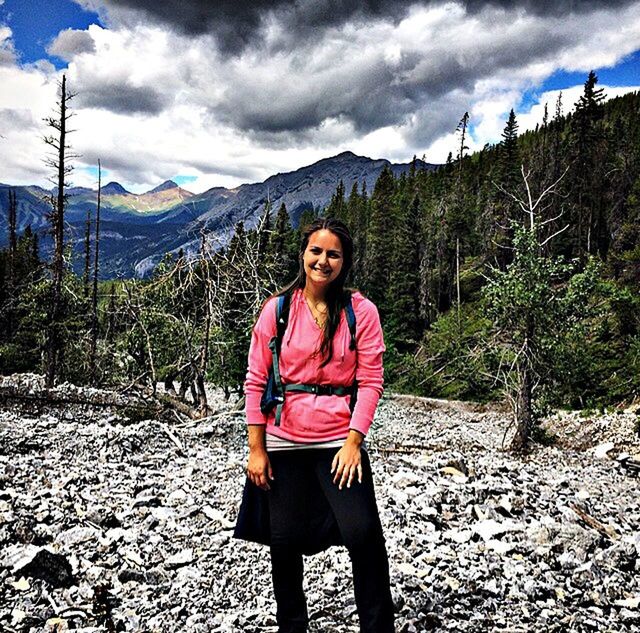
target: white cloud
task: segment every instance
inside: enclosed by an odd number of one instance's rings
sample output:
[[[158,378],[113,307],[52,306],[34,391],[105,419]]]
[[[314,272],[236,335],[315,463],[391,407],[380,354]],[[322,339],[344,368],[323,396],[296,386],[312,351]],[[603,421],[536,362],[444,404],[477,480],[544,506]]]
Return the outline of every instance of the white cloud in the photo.
[[[0,118],[3,138],[0,138],[0,162],[2,169],[0,176],[1,181],[13,184],[45,184],[50,173],[43,163],[46,148],[41,139],[47,132],[47,128],[43,121],[44,117],[51,115],[56,98],[56,77],[43,72],[39,65],[21,69],[13,66],[0,66],[0,83],[3,87],[0,99]]]
[[[60,32],[47,48],[47,52],[64,60],[69,61],[73,59],[78,55],[84,53],[90,53],[95,51],[95,45],[90,32],[82,30],[67,29]]]
[[[210,34],[191,39],[163,27],[121,23],[108,30],[92,24],[86,31],[62,31],[49,49],[70,59],[67,74],[71,90],[77,92],[71,144],[81,155],[73,183],[89,185],[92,176],[81,167],[92,167],[100,157],[111,177],[137,192],[180,174],[197,178],[186,187],[194,191],[261,180],[278,171],[288,171],[344,150],[403,162],[424,154],[430,162],[443,162],[457,144],[454,131],[464,111],[469,111],[474,132],[468,143],[472,151],[499,139],[509,109],[518,107],[524,92],[533,90],[559,69],[587,71],[614,63],[640,46],[640,2],[618,11],[586,11],[578,15],[548,16],[488,7],[468,15],[461,5],[451,2],[426,8],[414,7],[405,19],[395,22],[379,18],[329,27],[320,35],[291,47],[292,37],[273,16],[263,25],[264,43],[232,56],[221,56]],[[47,63],[19,67],[14,55],[0,70],[0,122],[9,128],[0,141],[0,181],[44,183],[42,117],[51,114],[59,72]],[[541,120],[544,101],[555,102],[554,92],[546,92],[525,112],[517,112],[521,131]],[[0,50],[12,51],[11,30],[0,26]],[[574,105],[580,86],[565,91],[565,105]],[[606,88],[610,97],[631,89]]]
[[[11,39],[12,33],[11,29],[5,25],[0,25],[0,66],[7,66],[15,63],[16,57],[15,49]]]

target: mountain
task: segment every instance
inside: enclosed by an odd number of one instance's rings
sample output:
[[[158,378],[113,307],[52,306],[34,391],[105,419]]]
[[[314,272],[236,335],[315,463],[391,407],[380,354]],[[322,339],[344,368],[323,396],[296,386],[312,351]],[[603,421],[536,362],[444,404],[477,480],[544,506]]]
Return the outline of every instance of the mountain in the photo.
[[[149,194],[153,194],[162,192],[171,189],[177,188],[179,186],[175,182],[171,180],[166,180],[162,184],[147,192]]]
[[[227,242],[237,221],[243,221],[248,229],[254,227],[268,199],[275,210],[285,202],[293,224],[297,226],[300,216],[305,209],[321,210],[328,204],[341,179],[348,195],[354,183],[361,187],[363,182],[370,193],[383,167],[389,166],[396,175],[410,170],[410,163],[394,164],[385,159],[372,159],[345,152],[294,171],[271,176],[261,183],[245,184],[233,189],[216,187],[200,194],[193,194],[169,180],[143,194],[131,194],[118,183],[110,182],[101,189],[101,278],[147,276],[167,252],[177,253],[181,248],[189,255],[198,251],[200,230],[204,229],[222,245]],[[18,204],[18,229],[21,233],[28,224],[40,234],[43,256],[49,257],[51,242],[46,215],[50,208],[46,198],[52,193],[38,187],[15,187]],[[77,187],[69,198],[65,218],[68,229],[68,239],[74,246],[74,265],[80,271],[87,211],[95,216],[97,192]],[[7,244],[7,210],[9,185],[0,184],[0,208],[4,211],[0,216],[0,247]],[[417,161],[417,169],[435,169],[435,165]]]
[[[103,195],[131,195],[122,185],[116,182],[112,181],[106,185],[100,188]]]

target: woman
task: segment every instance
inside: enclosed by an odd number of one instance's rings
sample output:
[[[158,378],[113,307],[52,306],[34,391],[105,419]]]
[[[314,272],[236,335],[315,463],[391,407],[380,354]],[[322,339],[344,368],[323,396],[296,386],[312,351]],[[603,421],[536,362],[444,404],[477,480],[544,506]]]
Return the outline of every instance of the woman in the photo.
[[[355,596],[362,633],[387,633],[393,631],[393,605],[390,592],[387,554],[375,499],[371,470],[363,443],[383,388],[382,354],[385,349],[376,305],[357,292],[344,289],[344,283],[352,265],[353,243],[347,227],[335,218],[314,221],[304,232],[300,252],[300,268],[297,278],[277,295],[267,300],[253,329],[245,388],[249,443],[248,480],[266,492],[268,498],[272,576],[280,633],[297,633],[307,631],[308,616],[303,587],[303,553],[314,553],[333,543],[347,546],[352,563]],[[285,390],[284,403],[279,412],[263,413],[260,404],[273,362],[273,350],[268,347],[276,332],[276,304],[279,295],[290,295],[288,322],[281,344],[278,364],[282,384],[304,386],[304,390]],[[347,318],[348,305],[352,307],[356,328]],[[351,390],[356,380],[357,398]]]

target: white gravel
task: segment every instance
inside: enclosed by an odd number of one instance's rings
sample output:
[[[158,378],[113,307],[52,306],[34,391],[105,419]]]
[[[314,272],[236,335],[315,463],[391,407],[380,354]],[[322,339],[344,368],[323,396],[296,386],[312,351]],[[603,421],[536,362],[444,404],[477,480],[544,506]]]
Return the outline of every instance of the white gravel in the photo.
[[[93,631],[276,632],[267,549],[232,539],[231,534],[243,484],[246,455],[244,422],[236,415],[178,425],[177,419],[130,421],[109,410],[78,406],[41,411],[0,410],[0,630],[26,632],[78,630]],[[389,552],[398,631],[640,631],[640,510],[636,477],[617,462],[619,452],[640,453],[634,411],[590,418],[594,432],[580,434],[580,445],[571,447],[569,432],[579,414],[559,414],[547,423],[562,432],[559,447],[537,447],[527,458],[517,458],[500,450],[508,415],[477,406],[406,397],[386,397],[380,404],[368,441],[380,510]],[[306,583],[312,631],[344,633],[358,630],[347,550],[336,548],[306,559]],[[61,555],[71,565],[71,586],[58,587],[20,571],[44,548]],[[603,459],[596,457],[594,447],[610,440],[615,444]],[[210,392],[214,411],[226,407],[220,392]],[[578,513],[593,519],[590,526]]]

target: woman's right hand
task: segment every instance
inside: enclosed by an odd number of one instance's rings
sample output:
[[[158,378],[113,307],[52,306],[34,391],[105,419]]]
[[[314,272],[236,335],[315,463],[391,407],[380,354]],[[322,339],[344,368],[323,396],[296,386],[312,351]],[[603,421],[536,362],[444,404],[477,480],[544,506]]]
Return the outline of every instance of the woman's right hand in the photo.
[[[247,468],[247,475],[254,484],[264,490],[270,490],[269,480],[274,480],[273,473],[267,452],[263,447],[250,450]]]

